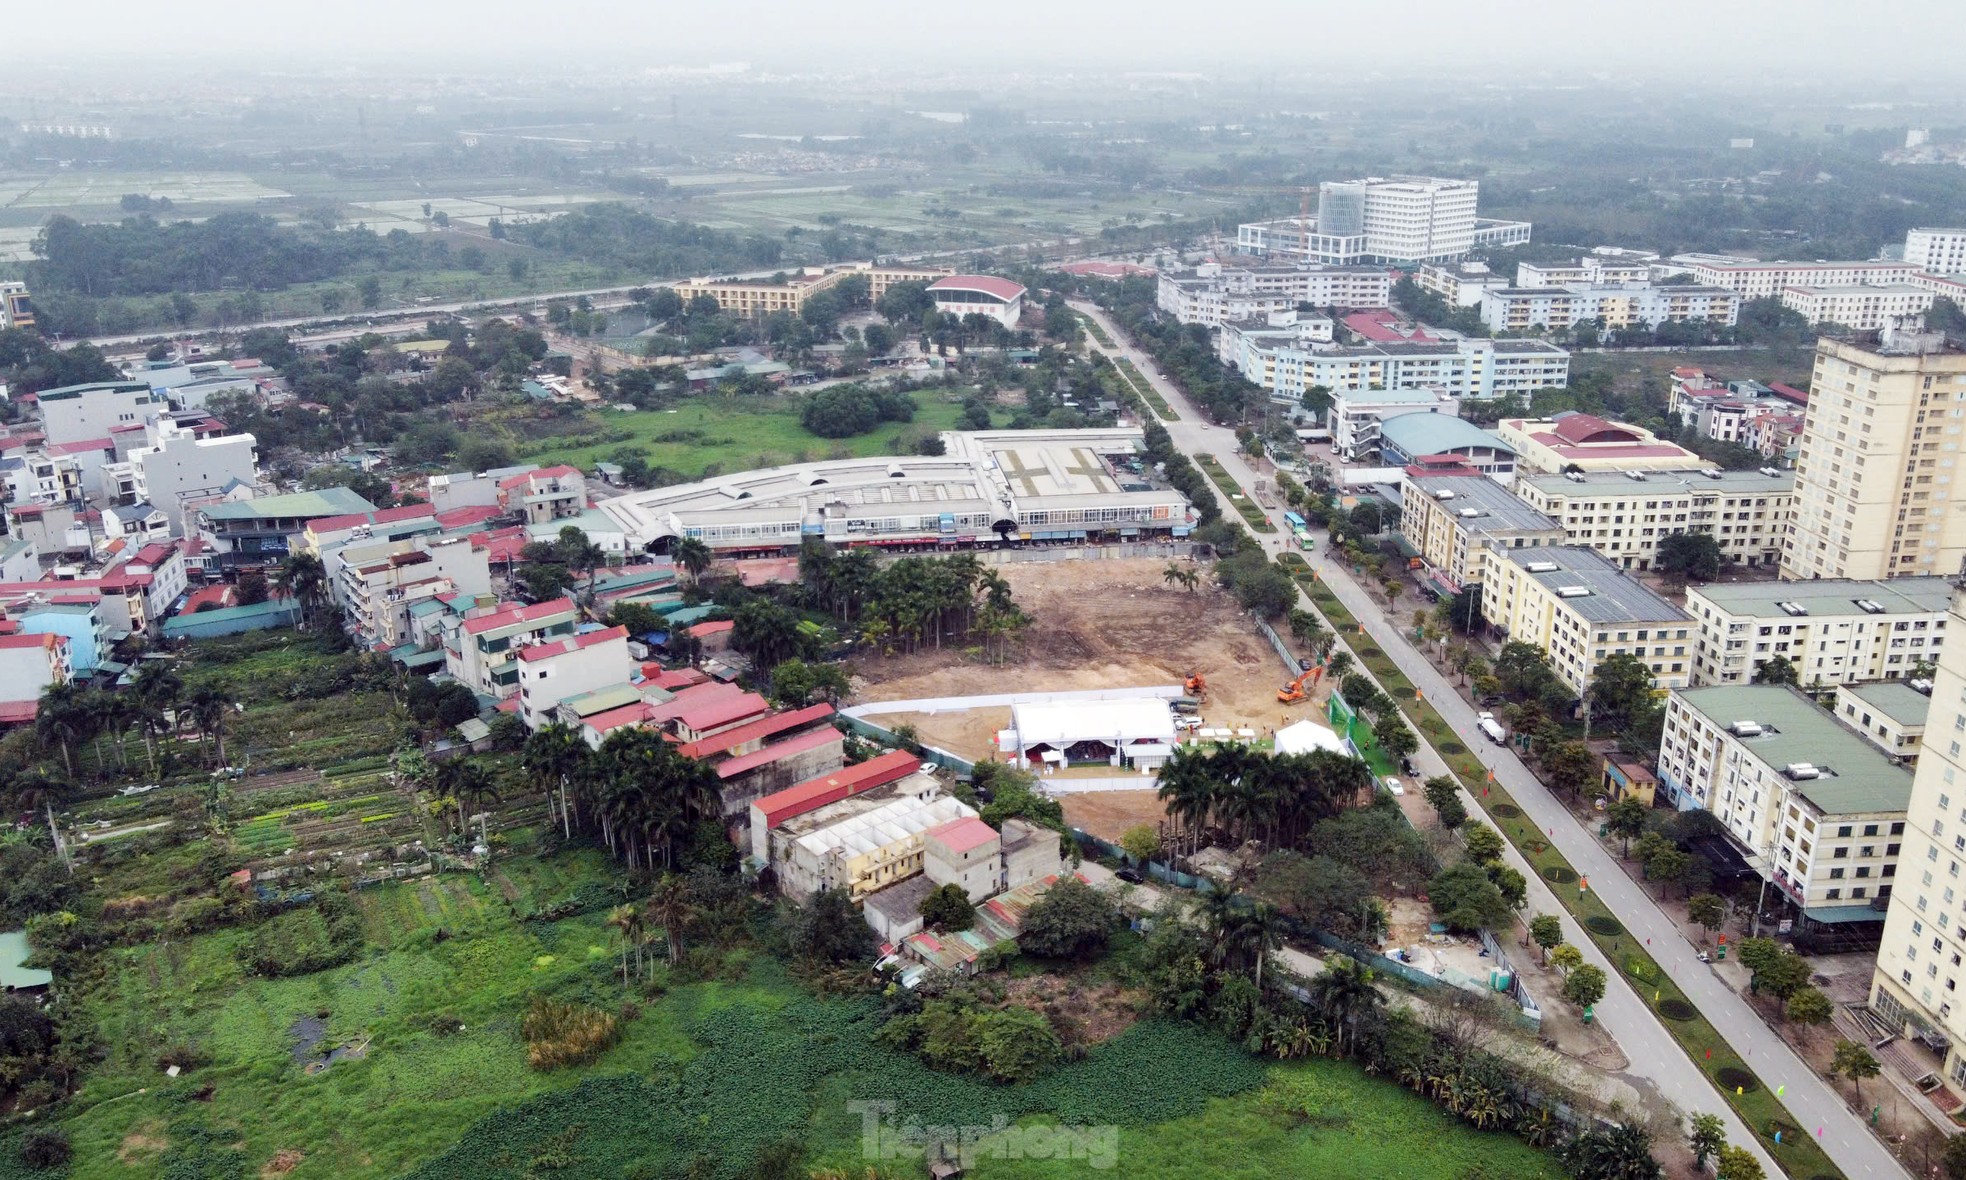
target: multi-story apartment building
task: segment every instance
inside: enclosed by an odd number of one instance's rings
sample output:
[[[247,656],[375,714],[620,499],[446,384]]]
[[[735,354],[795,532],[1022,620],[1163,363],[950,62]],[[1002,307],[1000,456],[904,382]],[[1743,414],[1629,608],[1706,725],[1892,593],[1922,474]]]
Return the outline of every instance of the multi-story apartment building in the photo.
[[[585,477],[576,467],[557,465],[508,476],[499,480],[497,486],[497,505],[507,513],[518,516],[527,524],[538,524],[579,515],[587,508]]]
[[[1661,323],[1704,322],[1731,325],[1737,321],[1740,299],[1732,290],[1715,286],[1679,285],[1628,284],[1630,285],[1501,287],[1483,291],[1480,303],[1482,322],[1493,332],[1563,331],[1589,320],[1608,330],[1621,330],[1636,325],[1655,326]]]
[[[1722,822],[1730,839],[1747,853],[1747,859],[1796,914],[1793,937],[1804,945],[1834,938],[1841,946],[1874,934],[1898,874],[1913,779],[1908,771],[1790,685],[1708,686],[1676,691],[1669,696],[1657,771],[1660,784],[1681,809],[1705,808]]]
[[[1515,493],[1528,505],[1555,518],[1565,530],[1565,544],[1590,547],[1625,569],[1653,569],[1660,541],[1673,534],[1693,532],[1714,536],[1725,562],[1752,567],[1778,562],[1793,497],[1793,473],[1702,471],[1690,472],[1621,473],[1609,472],[1521,475],[1514,484]]]
[[[256,487],[259,478],[257,443],[253,434],[243,433],[200,437],[167,418],[158,418],[145,425],[149,445],[133,448],[126,461],[105,466],[102,473],[110,495],[121,503],[148,503],[166,515],[172,536],[188,535],[195,516],[197,503],[218,499],[237,486]]]
[[[1557,521],[1523,503],[1496,481],[1468,467],[1454,472],[1429,472],[1416,466],[1406,470],[1401,485],[1400,531],[1418,553],[1428,575],[1440,591],[1450,595],[1467,586],[1486,583],[1492,555],[1508,551],[1562,545],[1565,531]]]
[[[905,282],[931,283],[954,272],[944,268],[877,266],[863,263],[831,269],[808,268],[778,281],[704,277],[693,278],[675,285],[676,293],[686,301],[702,294],[716,299],[720,309],[742,317],[761,318],[778,312],[799,315],[810,296],[831,288],[853,274],[867,277],[870,299],[879,300],[893,284]]]
[[[1897,886],[1890,899],[1872,987],[1871,1010],[1907,1038],[1907,1049],[1935,1054],[1934,1068],[1957,1091],[1966,1090],[1966,1008],[1956,988],[1966,972],[1966,858],[1966,787],[1966,653],[1966,645],[1959,645],[1940,659],[1934,679],[1927,730],[1909,798]],[[1954,600],[1950,613],[1954,627],[1966,628],[1966,601]]]
[[[1966,228],[1918,227],[1907,232],[1904,250],[1904,262],[1930,274],[1947,275],[1966,273]]]
[[[1761,663],[1783,657],[1794,663],[1800,684],[1825,686],[1906,677],[1924,661],[1935,660],[1945,641],[1951,587],[1945,578],[1926,576],[1874,581],[1827,579],[1777,583],[1713,583],[1689,588],[1685,605],[1699,628],[1694,683],[1705,685],[1748,684]]]
[[[0,329],[31,329],[35,327],[35,314],[27,286],[22,281],[0,281]]]
[[[331,486],[325,489],[207,504],[197,507],[193,518],[195,533],[209,548],[208,565],[221,570],[232,570],[243,566],[279,564],[300,543],[309,524],[318,519],[374,511],[374,506],[350,489]]]
[[[47,688],[68,683],[74,674],[69,657],[69,642],[66,636],[53,632],[40,634],[20,633],[0,634],[0,718],[12,723],[30,722],[34,719],[40,696]]]
[[[1452,397],[1484,399],[1568,386],[1570,354],[1557,346],[1538,340],[1455,339],[1435,342],[1379,343],[1348,346],[1308,346],[1247,337],[1241,353],[1229,362],[1253,382],[1270,391],[1273,400],[1294,404],[1314,385],[1337,391],[1425,387],[1438,389]]]
[[[1182,322],[1217,327],[1229,322],[1248,320],[1297,309],[1301,303],[1321,307],[1365,308],[1386,306],[1391,296],[1391,275],[1384,267],[1300,265],[1233,267],[1210,261],[1187,273],[1165,272],[1160,275],[1157,290],[1157,306]]]
[[[1844,286],[1907,282],[1920,268],[1909,263],[1886,261],[1838,261],[1820,262],[1758,261],[1734,258],[1708,258],[1688,255],[1684,271],[1702,284],[1729,288],[1745,300],[1778,297],[1785,288],[1792,286]]]
[[[1928,693],[1903,680],[1885,680],[1837,687],[1834,702],[1835,711],[1840,718],[1888,756],[1907,767],[1916,766],[1932,701]],[[1919,681],[1929,690],[1930,681]]]
[[[1415,276],[1416,285],[1422,290],[1438,296],[1450,305],[1458,307],[1478,307],[1484,291],[1509,285],[1507,276],[1495,272],[1486,263],[1470,261],[1434,263],[1422,265]]]
[[[1780,298],[1784,306],[1799,313],[1811,325],[1835,325],[1849,330],[1874,331],[1901,317],[1921,314],[1928,310],[1935,296],[1932,290],[1907,282],[1894,283],[1806,286],[1797,285],[1783,288]]]
[[[528,606],[504,604],[490,613],[459,621],[447,629],[444,639],[446,672],[478,694],[500,700],[517,695],[521,670],[516,657],[527,645],[548,643],[574,635],[580,613],[570,598],[560,598]]]
[[[1940,335],[1892,327],[1858,342],[1827,337],[1819,340],[1796,470],[1796,501],[1782,563],[1783,578],[1876,578],[1957,573],[1966,554],[1966,512],[1956,502],[1961,491],[1952,482],[1966,432],[1966,352]]]
[[[1684,612],[1630,577],[1593,549],[1561,545],[1490,550],[1480,602],[1485,619],[1512,638],[1544,649],[1555,672],[1581,696],[1600,662],[1612,655],[1629,654],[1647,663],[1657,688],[1676,688],[1688,685],[1693,659],[1692,622]]]
[[[473,597],[491,593],[489,549],[464,537],[444,538],[429,536],[411,539],[350,544],[339,548],[331,589],[337,602],[345,609],[347,629],[369,648],[393,648],[413,641],[411,619],[418,602],[458,593]]]
[[[1478,181],[1404,176],[1320,184],[1317,215],[1308,221],[1300,217],[1238,226],[1238,250],[1255,255],[1342,264],[1366,261],[1408,264],[1455,259],[1474,249],[1524,244],[1530,240],[1530,223],[1486,220],[1476,217]]]
[[[1611,256],[1587,255],[1568,263],[1550,264],[1518,263],[1513,286],[1520,288],[1554,287],[1579,285],[1589,287],[1622,284],[1648,284],[1652,274],[1651,261],[1640,258],[1622,258]]]
[[[37,448],[26,450],[14,458],[0,461],[0,475],[4,476],[9,502],[15,504],[81,503],[84,497],[82,464],[76,456]]]
[[[1279,349],[1309,350],[1319,345],[1332,345],[1335,338],[1335,321],[1326,317],[1302,314],[1293,310],[1278,312],[1243,320],[1223,322],[1214,334],[1218,359],[1227,365],[1238,366],[1246,354],[1266,369],[1244,374],[1251,380],[1266,387],[1274,383],[1274,358]]]

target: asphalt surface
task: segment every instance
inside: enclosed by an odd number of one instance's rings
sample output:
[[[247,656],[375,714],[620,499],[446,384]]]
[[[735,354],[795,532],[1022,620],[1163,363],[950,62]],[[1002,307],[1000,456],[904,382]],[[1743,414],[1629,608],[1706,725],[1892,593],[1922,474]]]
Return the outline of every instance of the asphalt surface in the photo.
[[[1647,893],[1628,877],[1612,856],[1526,768],[1514,753],[1484,741],[1471,742],[1500,782],[1611,909],[1632,937],[1646,940],[1650,954],[1769,1087],[1787,1087],[1781,1099],[1796,1123],[1814,1134],[1827,1155],[1849,1178],[1910,1178],[1909,1174],[1825,1080],[1808,1067],[1710,967],[1697,961],[1693,944]],[[1621,1045],[1631,1062],[1628,1072],[1684,1111],[1720,1114],[1733,1143],[1751,1148],[1772,1176],[1781,1172],[1707,1078],[1666,1031],[1659,1018],[1558,903],[1544,881],[1510,847],[1506,859],[1526,876],[1531,909],[1561,915],[1567,939],[1607,973],[1607,995],[1596,1007],[1596,1017]],[[1476,734],[1476,712],[1352,579],[1348,567],[1328,560],[1323,547],[1303,557],[1457,733]],[[1130,359],[1181,417],[1163,424],[1181,451],[1210,453],[1245,489],[1253,491],[1257,475],[1241,457],[1232,429],[1212,426],[1146,355],[1128,345],[1108,350],[1090,340],[1094,348]],[[1446,773],[1446,766],[1425,742],[1416,758],[1425,775]],[[1094,318],[1117,343],[1128,339],[1092,305],[1074,303],[1074,308]],[[1282,532],[1256,536],[1273,558],[1287,546]],[[1478,801],[1464,798],[1471,814],[1479,814]]]

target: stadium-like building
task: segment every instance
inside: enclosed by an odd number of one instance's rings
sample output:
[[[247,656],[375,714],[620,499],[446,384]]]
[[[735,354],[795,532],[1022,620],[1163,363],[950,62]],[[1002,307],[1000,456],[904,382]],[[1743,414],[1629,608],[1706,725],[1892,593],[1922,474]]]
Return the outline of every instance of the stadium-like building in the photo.
[[[959,547],[1021,541],[1082,540],[1115,541],[1186,536],[1196,522],[1186,497],[1153,475],[1139,428],[944,432],[945,454],[832,460],[754,470],[602,500],[597,508],[620,525],[629,545],[649,553],[669,553],[684,536],[698,538],[719,554],[794,553],[808,537],[847,547]]]

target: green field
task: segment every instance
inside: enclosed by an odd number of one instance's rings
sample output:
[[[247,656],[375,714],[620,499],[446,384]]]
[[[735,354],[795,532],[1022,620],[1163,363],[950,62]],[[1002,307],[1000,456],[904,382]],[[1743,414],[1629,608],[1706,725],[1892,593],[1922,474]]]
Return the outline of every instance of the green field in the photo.
[[[843,439],[824,439],[806,430],[799,422],[801,398],[791,395],[724,399],[712,394],[693,399],[675,409],[626,413],[606,412],[597,422],[608,441],[554,439],[526,451],[524,457],[544,463],[568,463],[586,470],[624,447],[639,447],[652,467],[666,468],[686,479],[703,478],[707,472],[731,472],[835,457],[880,455],[911,451],[914,439],[958,426],[965,389],[915,391],[918,412],[910,424],[887,423],[865,434]]]

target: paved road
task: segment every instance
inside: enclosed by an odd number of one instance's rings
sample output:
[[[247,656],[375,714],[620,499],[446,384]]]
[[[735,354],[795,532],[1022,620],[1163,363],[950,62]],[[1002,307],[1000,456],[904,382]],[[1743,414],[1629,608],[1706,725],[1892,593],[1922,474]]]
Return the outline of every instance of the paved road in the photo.
[[[1909,1174],[1820,1076],[1813,1072],[1736,994],[1695,958],[1694,947],[1656,903],[1623,872],[1606,849],[1551,796],[1512,753],[1486,743],[1471,743],[1528,815],[1543,828],[1634,937],[1647,939],[1652,955],[1769,1086],[1787,1086],[1782,1100],[1796,1121],[1810,1131],[1822,1127],[1821,1145],[1836,1165],[1852,1178],[1909,1178]],[[1773,1175],[1777,1169],[1702,1073],[1671,1038],[1655,1014],[1558,905],[1539,875],[1529,871],[1511,849],[1511,861],[1529,880],[1531,905],[1562,916],[1567,938],[1607,972],[1611,987],[1596,1012],[1633,1061],[1631,1072],[1650,1079],[1681,1108],[1721,1113],[1733,1142],[1751,1145]],[[1349,569],[1326,560],[1326,549],[1307,556],[1319,575],[1457,732],[1477,733],[1475,711],[1350,578]],[[1164,425],[1183,452],[1210,452],[1247,489],[1257,477],[1238,452],[1232,429],[1213,427],[1173,384],[1160,377],[1151,359],[1129,346],[1110,350],[1133,361],[1182,418]],[[1073,304],[1099,322],[1116,342],[1126,339],[1114,324],[1091,305]],[[1423,744],[1420,760],[1426,774],[1445,773],[1445,765]],[[1285,548],[1281,535],[1257,535],[1273,557]]]

